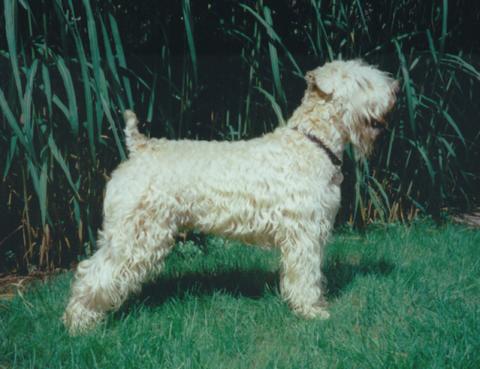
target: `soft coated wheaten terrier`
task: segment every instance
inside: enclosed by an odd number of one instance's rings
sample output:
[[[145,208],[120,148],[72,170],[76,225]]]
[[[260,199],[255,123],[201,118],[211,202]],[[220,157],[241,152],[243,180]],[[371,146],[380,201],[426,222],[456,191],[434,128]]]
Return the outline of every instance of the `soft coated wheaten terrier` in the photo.
[[[72,334],[93,326],[110,310],[117,309],[131,293],[139,291],[143,282],[160,272],[165,259],[174,246],[175,237],[181,229],[193,229],[240,240],[246,243],[280,248],[281,252],[281,293],[294,311],[307,318],[329,318],[322,300],[322,255],[340,203],[341,165],[345,145],[350,142],[360,154],[367,155],[385,123],[385,116],[393,107],[398,84],[387,74],[358,60],[330,62],[306,74],[307,89],[301,103],[286,125],[262,137],[246,141],[228,142],[212,142],[183,140],[149,139],[138,132],[136,115],[130,111],[125,112],[126,136],[129,158],[114,171],[107,186],[103,208],[104,216],[103,228],[99,233],[99,248],[93,256],[78,265],[69,302],[63,317],[64,323]]]

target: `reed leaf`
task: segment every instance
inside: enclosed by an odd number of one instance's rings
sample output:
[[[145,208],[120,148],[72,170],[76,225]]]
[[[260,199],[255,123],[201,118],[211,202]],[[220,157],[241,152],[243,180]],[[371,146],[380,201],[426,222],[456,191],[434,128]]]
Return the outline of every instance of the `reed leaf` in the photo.
[[[443,53],[445,50],[445,42],[447,35],[448,27],[447,29],[448,23],[448,0],[443,0],[442,3],[442,24],[441,28],[440,45],[440,51]]]
[[[45,225],[48,212],[47,203],[47,168],[48,162],[45,160],[41,167],[39,174],[33,162],[29,160],[27,164],[28,170],[30,175],[32,179],[33,186],[35,190],[37,199],[38,199],[41,217],[42,229]]]
[[[30,141],[33,141],[33,124],[31,116],[32,114],[32,95],[34,86],[33,85],[36,75],[38,67],[38,60],[34,60],[30,68],[27,69],[25,93],[23,98],[22,111],[22,115],[24,127],[24,131],[28,134]]]
[[[90,82],[89,65],[81,37],[76,23],[73,23],[71,30],[79,65],[80,69],[81,80],[83,85],[83,94],[84,94],[86,117],[86,127],[87,131],[89,148],[92,161],[95,161],[96,157],[95,122],[92,104],[93,100]],[[61,0],[57,0],[57,6],[62,14],[66,17],[69,16],[62,11]],[[72,1],[69,1],[69,8],[71,13],[75,16],[75,10]],[[68,22],[68,18],[64,21]]]
[[[286,122],[283,116],[282,111],[274,96],[264,89],[258,86],[255,88],[262,93],[267,99],[269,101],[272,108],[277,118],[279,126],[283,126],[287,123]]]
[[[268,34],[272,41],[277,42],[282,48],[286,54],[292,65],[294,69],[294,73],[298,76],[303,78],[303,74],[301,70],[293,56],[288,50],[282,42],[276,31],[272,27],[271,25],[254,10],[250,7],[244,4],[240,4],[240,8],[241,7],[254,16],[257,21],[265,28]]]
[[[400,45],[397,40],[394,40],[394,43],[400,63],[401,70],[404,81],[404,88],[406,93],[408,114],[411,129],[415,137],[417,133],[416,118],[416,109],[418,104],[418,100],[414,86],[410,76],[405,56],[402,51]]]
[[[14,136],[13,136],[9,142],[9,146],[5,160],[5,162],[3,174],[3,180],[5,183],[5,180],[10,170],[15,158],[15,155],[17,148],[18,137]]]
[[[394,147],[394,143],[396,139],[396,127],[394,127],[390,132],[389,138],[388,147],[386,151],[386,155],[385,166],[386,168],[390,167],[391,159]]]
[[[118,26],[116,19],[109,13],[109,18],[112,35],[114,42],[115,46],[116,56],[118,60],[119,65],[123,70],[127,70],[127,65],[122,43]],[[135,108],[133,97],[131,85],[129,78],[123,75],[122,79],[125,90],[130,108],[133,109]]]
[[[109,33],[103,20],[103,18],[100,18],[100,24],[102,32],[104,48],[105,48],[105,54],[108,66],[110,70],[110,74],[113,78],[113,82],[117,89],[117,91],[120,91],[121,83],[120,78],[113,51],[109,36]],[[127,108],[121,93],[116,93],[115,96],[121,111],[123,111]]]
[[[71,126],[72,131],[75,137],[78,137],[79,133],[79,122],[77,100],[76,96],[75,89],[72,79],[71,74],[65,63],[63,58],[59,57],[57,61],[57,67],[62,78],[68,102],[68,120]]]
[[[153,117],[154,111],[156,105],[155,100],[156,100],[157,84],[158,75],[155,72],[154,76],[153,81],[151,85],[152,87],[150,92],[150,96],[148,100],[147,111],[147,119],[146,117],[147,122],[151,122],[153,121]]]
[[[52,91],[50,74],[47,65],[43,64],[42,65],[42,72],[43,92],[44,92],[47,103],[48,115],[50,118],[52,115]]]
[[[282,85],[281,81],[280,68],[280,64],[276,48],[272,42],[269,42],[268,44],[270,60],[275,89],[276,92],[282,105],[282,106],[286,106],[286,99],[284,91]],[[265,20],[270,27],[266,30],[271,40],[273,36],[271,32],[273,28],[273,22],[270,9],[266,6],[264,6],[263,9]]]
[[[457,156],[457,155],[453,146],[452,143],[448,142],[444,137],[437,137],[438,141],[441,142],[446,149],[448,153],[448,155],[453,157],[456,158]]]
[[[381,205],[383,213],[385,214],[390,211],[391,207],[389,197],[383,185],[373,176],[368,175],[368,179],[369,183],[373,183],[375,185],[376,189],[376,194],[380,195],[383,201],[384,202],[378,203]],[[383,209],[386,208],[385,210]]]
[[[6,99],[2,89],[0,89],[0,107],[7,122],[15,135],[31,158],[34,159],[36,156],[32,146],[22,130],[18,122],[15,118],[12,112]]]
[[[435,178],[436,172],[435,172],[433,164],[426,150],[422,145],[421,143],[409,140],[410,144],[418,151],[420,155],[423,160],[423,162],[427,169],[428,173],[429,174],[431,183],[435,183]]]
[[[430,30],[427,30],[426,32],[428,44],[433,61],[436,65],[439,63],[438,54],[437,50],[436,50],[433,38]],[[439,69],[435,70],[438,72],[441,77],[441,73]]]
[[[70,111],[68,107],[63,103],[57,95],[53,95],[52,100],[53,104],[57,106],[57,107],[63,114],[66,118],[67,120],[70,119]]]
[[[5,32],[8,48],[8,53],[12,69],[12,73],[15,83],[19,101],[22,106],[23,104],[23,89],[20,76],[20,72],[18,64],[17,50],[16,33],[16,23],[15,23],[17,19],[16,14],[16,8],[17,0],[4,0],[4,10]]]
[[[315,26],[316,30],[315,35],[317,50],[321,51],[318,53],[320,57],[323,57],[324,51],[323,53],[322,41],[325,43],[327,51],[328,56],[328,60],[332,61],[334,58],[334,53],[327,34],[326,35],[326,31],[323,18],[320,9],[322,3],[316,0],[311,0],[311,4],[313,8],[315,15]],[[309,38],[312,38],[308,33]]]
[[[110,125],[111,130],[113,134],[114,138],[121,160],[125,160],[126,156],[122,141],[120,140],[120,136],[119,136],[117,127],[109,109],[108,103],[101,95],[101,101],[106,118]]]
[[[366,35],[369,41],[371,41],[370,32],[369,34],[369,29],[364,13],[364,6],[362,6],[362,4],[360,0],[355,0],[355,3],[357,7],[359,15],[360,15],[361,24],[364,32]]]
[[[453,129],[464,146],[466,147],[466,142],[464,136],[461,131],[458,125],[450,114],[446,110],[442,110],[442,114],[448,123]]]
[[[478,81],[480,81],[480,71],[474,67],[471,63],[467,62],[465,59],[458,55],[450,54],[446,54],[441,58],[440,62],[445,64],[451,67],[456,70],[460,70],[466,73],[474,78]]]
[[[107,90],[106,82],[101,72],[100,57],[100,50],[96,28],[96,24],[89,0],[82,0],[86,12],[87,22],[87,29],[89,44],[89,49],[92,63],[93,73],[96,85],[98,90],[97,93],[106,99],[108,95]]]
[[[188,48],[191,61],[192,67],[193,76],[195,85],[198,85],[198,77],[197,58],[194,37],[193,22],[191,12],[190,0],[182,0],[182,4],[183,16],[185,28],[185,32],[187,39]]]
[[[68,182],[73,193],[77,199],[81,199],[74,182],[67,162],[63,157],[52,135],[50,135],[48,139],[48,146],[52,155],[57,162],[64,173]]]

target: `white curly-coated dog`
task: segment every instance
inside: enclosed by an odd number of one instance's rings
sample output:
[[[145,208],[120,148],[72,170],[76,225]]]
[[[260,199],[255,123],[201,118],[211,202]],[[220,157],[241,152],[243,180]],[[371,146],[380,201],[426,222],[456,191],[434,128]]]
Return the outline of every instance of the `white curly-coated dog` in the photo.
[[[132,292],[139,291],[143,282],[160,272],[165,259],[174,246],[179,230],[192,229],[240,240],[246,243],[279,248],[281,252],[281,276],[280,287],[282,295],[296,313],[307,318],[329,318],[322,296],[322,256],[340,204],[341,162],[345,145],[351,143],[362,156],[369,154],[375,139],[385,124],[385,116],[394,106],[398,83],[387,74],[358,60],[330,62],[306,74],[307,89],[301,103],[286,125],[262,137],[246,141],[228,142],[212,142],[183,140],[149,139],[138,132],[136,115],[130,111],[124,112],[126,141],[130,157],[114,171],[106,189],[103,211],[104,215],[103,229],[99,233],[99,248],[93,256],[78,265],[69,302],[62,320],[71,333],[81,332],[95,325],[107,312],[118,308]]]

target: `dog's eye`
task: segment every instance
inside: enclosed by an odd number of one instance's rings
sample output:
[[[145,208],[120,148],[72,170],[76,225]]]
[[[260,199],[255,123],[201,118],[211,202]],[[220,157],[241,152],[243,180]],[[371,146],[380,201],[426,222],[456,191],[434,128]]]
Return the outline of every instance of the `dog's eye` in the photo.
[[[370,123],[371,127],[375,129],[382,129],[384,128],[384,124],[381,122],[376,120],[372,120]]]

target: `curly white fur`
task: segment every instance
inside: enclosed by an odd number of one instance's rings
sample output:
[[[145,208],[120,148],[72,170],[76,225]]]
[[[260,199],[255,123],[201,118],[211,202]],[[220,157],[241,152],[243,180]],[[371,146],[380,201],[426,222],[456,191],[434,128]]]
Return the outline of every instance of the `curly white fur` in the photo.
[[[125,112],[125,135],[130,157],[114,171],[106,189],[103,230],[99,232],[99,249],[91,258],[80,263],[76,273],[71,295],[63,320],[72,334],[94,326],[110,310],[117,309],[131,293],[139,291],[143,282],[161,271],[164,260],[174,245],[174,240],[180,229],[194,229],[240,240],[246,243],[280,248],[282,256],[281,292],[294,311],[305,317],[327,318],[330,314],[323,308],[321,267],[323,252],[340,203],[340,183],[336,180],[339,170],[327,153],[310,138],[316,137],[340,159],[346,143],[351,142],[360,154],[368,154],[379,131],[376,122],[384,123],[384,117],[394,105],[397,83],[384,72],[357,61],[334,61],[307,73],[307,89],[301,104],[293,114],[287,125],[259,138],[239,142],[171,141],[164,139],[148,139],[137,131],[137,117],[130,111]]]

